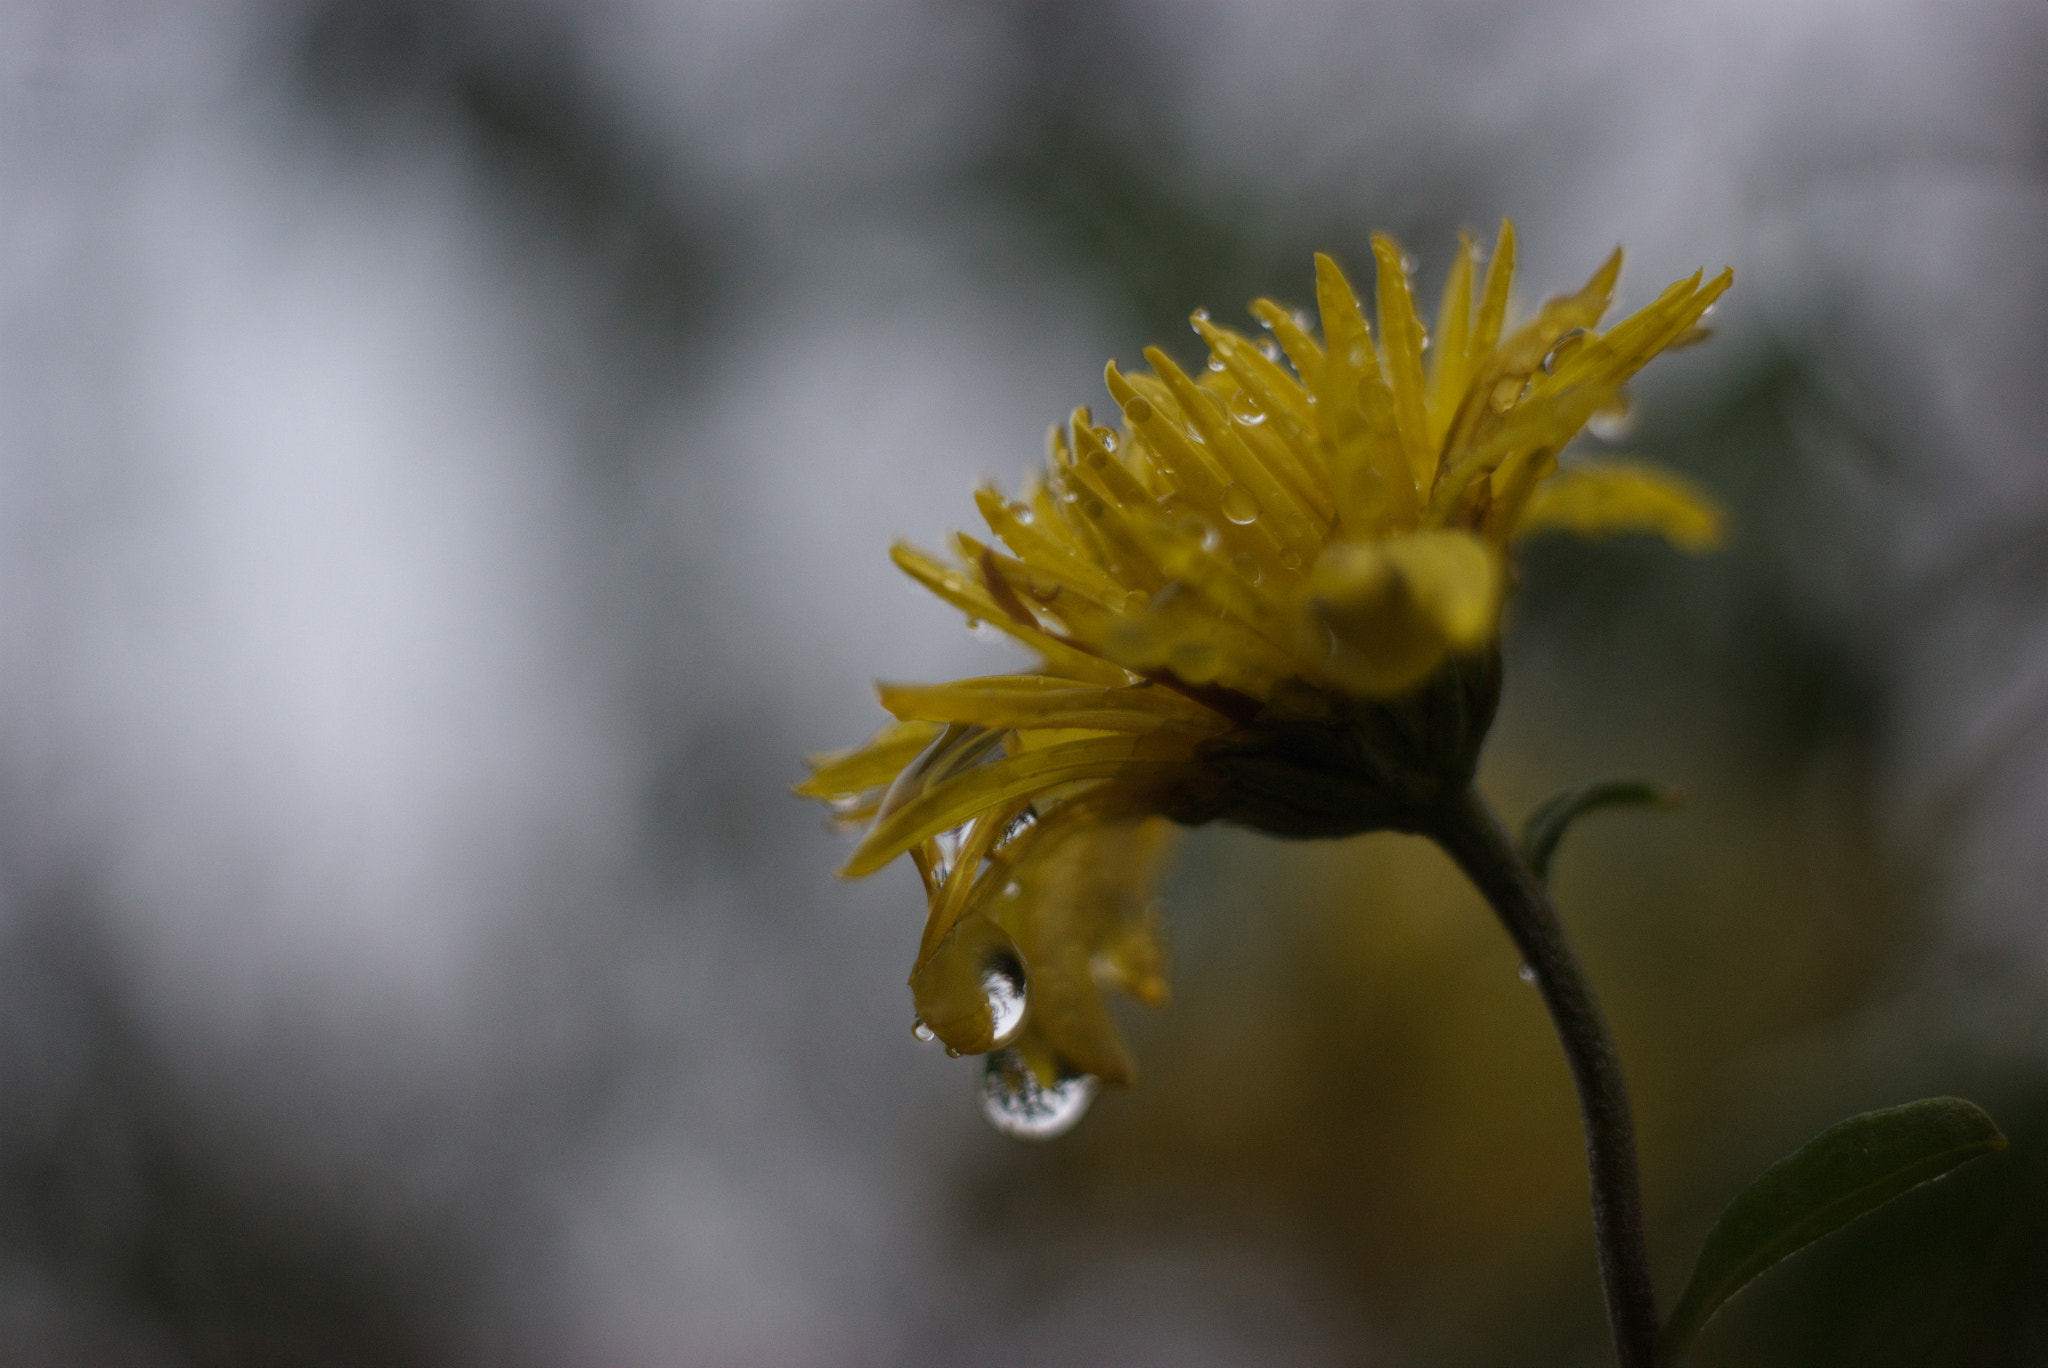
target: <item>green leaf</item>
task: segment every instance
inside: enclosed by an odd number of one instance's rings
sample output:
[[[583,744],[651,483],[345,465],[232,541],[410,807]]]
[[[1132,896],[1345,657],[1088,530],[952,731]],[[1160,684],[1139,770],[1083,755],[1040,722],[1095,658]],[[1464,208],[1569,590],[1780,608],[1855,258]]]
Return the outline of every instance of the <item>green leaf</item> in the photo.
[[[1958,1098],[1935,1098],[1859,1115],[1835,1125],[1770,1168],[1730,1203],[1707,1237],[1689,1283],[1659,1338],[1659,1364],[1674,1365],[1703,1325],[1727,1299],[1770,1266],[1912,1188],[1943,1175],[1972,1158],[2006,1148],[2007,1142],[1990,1117],[1974,1104]]]
[[[1537,805],[1524,821],[1519,846],[1523,857],[1539,881],[1547,883],[1549,864],[1565,832],[1578,817],[1600,808],[1627,805],[1677,806],[1684,799],[1680,789],[1660,781],[1630,776],[1609,776],[1563,790]]]

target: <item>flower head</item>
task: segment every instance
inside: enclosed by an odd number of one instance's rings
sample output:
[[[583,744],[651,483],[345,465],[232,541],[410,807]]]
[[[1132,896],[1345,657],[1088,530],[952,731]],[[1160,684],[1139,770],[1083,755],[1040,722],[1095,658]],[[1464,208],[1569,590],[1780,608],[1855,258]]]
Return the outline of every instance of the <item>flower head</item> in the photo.
[[[903,570],[957,609],[1014,637],[1041,659],[1037,671],[932,685],[881,684],[880,702],[898,720],[861,748],[817,758],[799,793],[829,801],[845,821],[870,823],[843,872],[863,876],[908,851],[923,878],[930,908],[911,978],[920,1029],[959,1053],[996,1052],[985,1087],[991,1117],[1018,1134],[1052,1131],[1086,1101],[1086,1078],[1128,1083],[1134,1069],[1101,993],[1111,986],[1149,1004],[1166,998],[1161,918],[1148,890],[1174,823],[1230,820],[1288,837],[1414,828],[1433,805],[1468,784],[1499,688],[1496,641],[1512,542],[1545,527],[1589,534],[1648,529],[1690,549],[1713,543],[1719,521],[1709,502],[1671,477],[1632,463],[1559,462],[1587,420],[1622,405],[1622,385],[1657,353],[1688,341],[1732,274],[1678,281],[1637,314],[1600,331],[1621,264],[1618,250],[1579,292],[1551,300],[1518,329],[1505,328],[1515,237],[1506,224],[1484,275],[1466,238],[1449,272],[1433,337],[1421,326],[1400,249],[1376,236],[1377,328],[1334,261],[1316,257],[1320,328],[1268,299],[1251,306],[1271,337],[1258,342],[1193,315],[1211,356],[1198,376],[1148,348],[1149,373],[1105,372],[1122,423],[1102,426],[1085,407],[1051,432],[1045,472],[1014,499],[987,485],[975,495],[995,542],[958,535],[953,565],[900,543],[891,554]]]

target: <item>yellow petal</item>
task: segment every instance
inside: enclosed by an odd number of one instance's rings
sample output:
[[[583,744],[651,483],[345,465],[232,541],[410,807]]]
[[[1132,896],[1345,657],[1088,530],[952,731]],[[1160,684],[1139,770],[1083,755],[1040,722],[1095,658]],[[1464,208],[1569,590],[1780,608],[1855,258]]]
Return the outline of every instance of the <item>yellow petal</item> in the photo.
[[[1328,648],[1322,671],[1337,684],[1371,696],[1389,696],[1418,683],[1433,671],[1448,650],[1473,647],[1489,639],[1497,625],[1503,575],[1496,554],[1478,539],[1459,531],[1433,531],[1376,542],[1341,542],[1328,548],[1309,581],[1305,624],[1315,641],[1317,632],[1327,634]]]
[[[1226,724],[1220,716],[1192,700],[1152,684],[1109,689],[1089,686],[1076,687],[1072,681],[1047,680],[1058,687],[1022,689],[973,680],[941,685],[878,684],[882,706],[897,716],[1014,729],[1063,729],[1147,733],[1173,727],[1215,730]]]
[[[927,720],[893,721],[862,746],[808,757],[813,773],[794,787],[794,792],[804,797],[829,798],[855,795],[888,783],[935,739],[942,729]]]
[[[1403,252],[1390,238],[1376,234],[1371,241],[1377,265],[1377,300],[1381,342],[1386,352],[1386,376],[1393,393],[1396,423],[1408,470],[1418,488],[1428,488],[1434,478],[1435,455],[1428,439],[1422,361],[1424,333],[1415,308]]]
[[[1464,391],[1469,372],[1467,349],[1471,334],[1472,294],[1474,270],[1474,245],[1469,234],[1460,232],[1458,249],[1446,282],[1429,361],[1427,405],[1428,424],[1427,439],[1433,462]]]
[[[840,872],[844,877],[859,877],[875,871],[909,848],[963,824],[986,809],[1073,781],[1124,776],[1140,781],[1160,776],[1190,752],[1184,740],[1118,736],[1080,741],[1013,756],[954,775],[881,817],[859,844]]]
[[[1631,532],[1657,532],[1680,548],[1696,552],[1714,547],[1721,537],[1722,512],[1711,497],[1672,473],[1633,463],[1611,462],[1565,469],[1535,491],[1513,534],[1518,537],[1546,530],[1568,531],[1585,537]]]
[[[967,916],[956,922],[914,969],[909,980],[918,1017],[945,1045],[964,1054],[984,1053],[1001,1045],[1016,1031],[1016,1023],[998,1022],[994,1007],[1005,1005],[1010,985],[1028,995],[1026,959],[1008,933],[985,916]],[[992,987],[1003,997],[992,999]]]
[[[905,543],[897,543],[891,550],[892,559],[902,570],[941,598],[975,618],[1000,629],[1041,655],[1054,671],[1106,685],[1128,683],[1128,677],[1115,666],[1059,640],[1045,632],[1014,621],[982,586],[974,583],[961,571],[949,568]]]

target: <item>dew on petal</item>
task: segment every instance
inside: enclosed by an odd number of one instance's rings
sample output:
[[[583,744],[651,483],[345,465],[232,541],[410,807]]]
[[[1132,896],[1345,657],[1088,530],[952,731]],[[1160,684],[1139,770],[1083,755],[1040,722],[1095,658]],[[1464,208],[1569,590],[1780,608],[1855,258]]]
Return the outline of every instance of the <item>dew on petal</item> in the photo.
[[[1266,360],[1277,363],[1283,354],[1278,342],[1271,338],[1264,338],[1258,344],[1258,349],[1260,353]],[[1263,326],[1270,327],[1270,323]]]
[[[936,1039],[936,1033],[920,1018],[913,1018],[912,1034],[920,1043],[929,1043]]]
[[[1523,962],[1517,970],[1517,976],[1524,984],[1534,984],[1537,979],[1537,974],[1533,966]]]
[[[1231,415],[1237,423],[1247,426],[1255,426],[1267,420],[1265,412],[1251,392],[1240,389],[1232,399],[1229,406]]]
[[[1063,1134],[1081,1119],[1100,1086],[1094,1076],[1078,1074],[1062,1078],[1049,1088],[1041,1084],[1021,1054],[1015,1049],[1001,1049],[987,1056],[981,1090],[983,1115],[1001,1132],[1017,1139],[1048,1140]]]
[[[1263,509],[1256,496],[1242,484],[1232,483],[1223,490],[1220,499],[1220,510],[1233,524],[1246,525],[1256,521]]]

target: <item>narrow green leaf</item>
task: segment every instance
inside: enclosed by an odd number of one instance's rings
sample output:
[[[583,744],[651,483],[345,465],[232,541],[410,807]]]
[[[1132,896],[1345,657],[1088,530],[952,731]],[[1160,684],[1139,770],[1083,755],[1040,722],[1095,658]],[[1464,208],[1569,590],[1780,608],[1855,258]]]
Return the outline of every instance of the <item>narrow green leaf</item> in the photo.
[[[1547,882],[1549,865],[1558,845],[1569,826],[1583,814],[1605,807],[1629,805],[1677,806],[1683,799],[1680,789],[1660,781],[1630,776],[1609,776],[1566,789],[1538,804],[1524,820],[1519,846],[1524,859],[1540,882]]]
[[[1659,1338],[1659,1362],[1674,1365],[1702,1326],[1728,1298],[1773,1264],[1916,1186],[1939,1177],[1972,1158],[2006,1148],[2007,1142],[1990,1117],[1974,1104],[1958,1098],[1934,1098],[1856,1116],[1833,1126],[1770,1168],[1732,1201],[1707,1237],[1689,1283]]]

